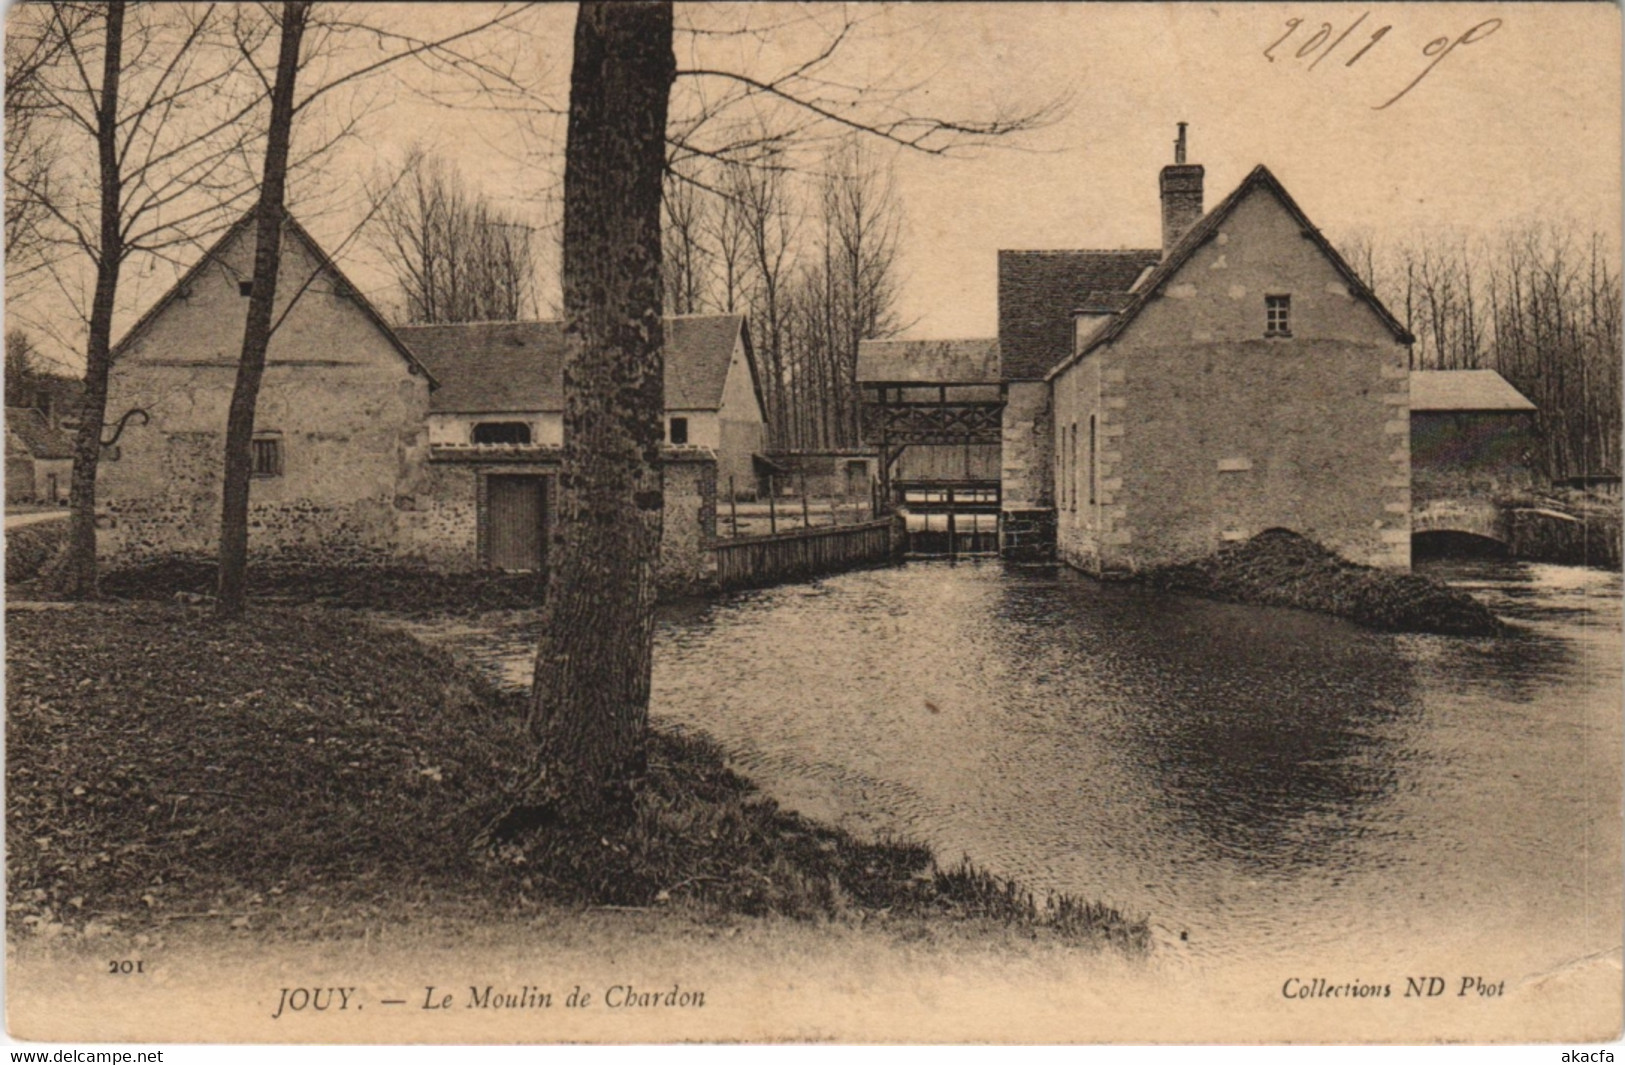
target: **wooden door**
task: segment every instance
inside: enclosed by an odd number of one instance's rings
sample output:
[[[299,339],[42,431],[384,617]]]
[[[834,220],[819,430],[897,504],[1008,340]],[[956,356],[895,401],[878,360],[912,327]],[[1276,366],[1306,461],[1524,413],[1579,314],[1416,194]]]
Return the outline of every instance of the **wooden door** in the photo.
[[[545,555],[545,481],[541,476],[501,475],[488,478],[488,560],[491,567],[507,570],[541,570]]]

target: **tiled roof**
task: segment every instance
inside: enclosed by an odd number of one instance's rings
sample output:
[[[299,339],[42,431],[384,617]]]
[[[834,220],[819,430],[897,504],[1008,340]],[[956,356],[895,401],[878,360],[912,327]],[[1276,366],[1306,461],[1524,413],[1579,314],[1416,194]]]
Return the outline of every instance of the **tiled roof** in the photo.
[[[6,427],[12,435],[27,448],[29,453],[36,459],[68,459],[73,457],[73,437],[63,430],[52,428],[41,411],[33,408],[6,407],[5,412]]]
[[[1003,377],[1008,380],[1041,379],[1072,351],[1073,311],[1127,292],[1143,272],[1159,263],[1159,249],[998,252],[999,343]]]
[[[1239,203],[1253,190],[1262,189],[1272,193],[1301,227],[1304,236],[1312,240],[1342,276],[1350,291],[1370,305],[1397,340],[1410,344],[1414,339],[1390,313],[1307,217],[1266,166],[1259,165],[1226,197],[1186,232],[1168,254],[1135,290],[1127,305],[1090,338],[1081,355],[1118,336],[1167,280],[1172,277],[1207,240],[1214,236]]]
[[[1410,410],[1415,411],[1535,411],[1537,407],[1493,369],[1473,370],[1412,371],[1410,375]]]
[[[1000,380],[999,343],[996,338],[966,340],[864,340],[859,344],[857,380],[867,382],[993,383]]]
[[[431,411],[438,413],[554,412],[563,410],[564,327],[560,320],[501,323],[470,323],[399,327],[396,331],[441,384],[431,396]],[[690,315],[665,318],[665,405],[668,410],[720,410],[732,353],[745,323],[739,315]]]
[[[466,413],[544,411],[563,411],[563,328],[558,321],[502,323],[469,323],[396,327],[401,338],[441,384],[430,396],[430,410],[437,413]]]

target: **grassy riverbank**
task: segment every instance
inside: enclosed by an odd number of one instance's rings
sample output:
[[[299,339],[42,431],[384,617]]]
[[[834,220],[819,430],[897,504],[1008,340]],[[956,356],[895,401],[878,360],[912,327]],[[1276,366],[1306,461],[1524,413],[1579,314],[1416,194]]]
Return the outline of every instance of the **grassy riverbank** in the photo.
[[[407,616],[471,615],[490,611],[529,608],[540,604],[545,581],[541,574],[486,571],[450,574],[403,566],[353,566],[257,562],[247,571],[249,597],[263,603],[387,611]],[[172,558],[116,568],[102,573],[99,583],[102,594],[111,599],[162,602],[206,599],[214,595],[218,578],[217,562],[200,558]],[[52,593],[39,585],[38,576],[65,540],[68,523],[66,517],[11,529],[6,532],[6,581],[11,599],[48,599]]]
[[[1193,562],[1157,568],[1142,574],[1139,579],[1158,589],[1235,602],[1292,607],[1332,614],[1381,630],[1459,635],[1496,635],[1505,630],[1502,622],[1469,595],[1430,578],[1381,570],[1349,562],[1310,540],[1285,530],[1272,530]]]
[[[249,596],[261,602],[389,611],[410,616],[464,614],[537,606],[542,599],[544,580],[543,574],[488,571],[448,574],[407,567],[255,563],[248,570]],[[213,597],[218,577],[217,563],[207,560],[174,559],[111,570],[102,576],[100,587],[105,596],[128,600],[167,601],[178,597]]]
[[[321,610],[259,607],[241,622],[220,623],[205,609],[172,603],[101,604],[7,613],[8,897],[13,934],[84,935],[193,921],[319,937],[342,933],[346,921],[412,922],[447,914],[504,921],[555,906],[614,906],[726,915],[777,915],[816,920],[985,922],[1069,941],[1145,949],[1149,928],[1104,906],[1065,898],[1043,899],[966,864],[943,867],[924,846],[862,840],[783,811],[728,768],[722,754],[702,737],[656,731],[651,738],[650,776],[631,821],[609,835],[536,839],[494,855],[472,851],[468,841],[505,803],[504,790],[525,766],[521,705],[454,660],[412,639]]]

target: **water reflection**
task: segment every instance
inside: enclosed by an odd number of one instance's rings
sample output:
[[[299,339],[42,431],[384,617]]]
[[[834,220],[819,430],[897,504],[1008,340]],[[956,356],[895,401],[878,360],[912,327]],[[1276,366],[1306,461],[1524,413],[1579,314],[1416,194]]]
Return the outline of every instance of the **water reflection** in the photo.
[[[813,587],[762,591],[663,626],[657,647],[656,714],[711,732],[775,795],[858,828],[922,837],[950,860],[961,853],[1039,887],[1107,898],[1191,934],[1190,951],[1256,952],[1358,941],[1374,928],[1454,921],[1493,925],[1494,893],[1551,889],[1537,871],[1575,834],[1568,791],[1554,796],[1543,773],[1568,768],[1611,718],[1595,704],[1596,657],[1620,642],[1608,599],[1583,601],[1598,648],[1574,636],[1559,579],[1509,566],[1508,600],[1527,587],[1518,634],[1503,641],[1384,635],[1319,615],[1208,602],[1096,582],[1065,570],[1009,569],[993,563],[929,564],[837,577]],[[1493,571],[1462,577],[1498,587]]]
[[[1028,662],[1037,680],[1067,704],[1050,725],[1073,742],[1104,745],[1103,759],[1123,768],[1136,793],[1132,805],[1162,808],[1183,845],[1258,868],[1328,861],[1327,850],[1340,848],[1348,834],[1326,831],[1327,826],[1353,823],[1394,784],[1396,771],[1385,747],[1402,740],[1401,723],[1420,712],[1410,665],[1388,637],[1367,633],[1332,619],[1288,611],[1264,611],[1095,583],[1067,572],[1042,574],[1030,572],[1003,579],[989,634],[1005,659]],[[1030,685],[1001,693],[1006,710],[1017,716],[1032,714]]]
[[[1065,570],[1008,569],[992,562],[921,563],[664,608],[657,635],[652,714],[667,726],[704,730],[780,802],[861,831],[918,837],[950,862],[961,854],[1040,889],[1069,891],[1154,915],[1171,955],[1196,961],[1382,945],[1397,966],[1414,957],[1415,944],[1513,943],[1543,965],[1582,939],[1618,943],[1618,881],[1591,872],[1617,868],[1619,855],[1620,645],[1619,575],[1483,561],[1432,572],[1470,589],[1518,629],[1504,640],[1389,635],[1303,612],[1221,604],[1099,583]],[[529,636],[507,653],[523,662]]]

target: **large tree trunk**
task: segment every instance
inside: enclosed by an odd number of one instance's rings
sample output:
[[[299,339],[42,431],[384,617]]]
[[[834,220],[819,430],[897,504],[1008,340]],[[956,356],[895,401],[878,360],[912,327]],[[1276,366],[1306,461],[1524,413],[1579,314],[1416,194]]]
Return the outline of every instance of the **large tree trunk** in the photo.
[[[70,519],[66,554],[56,562],[47,580],[59,593],[72,598],[91,598],[97,594],[96,483],[111,364],[111,332],[118,280],[124,254],[121,215],[122,182],[118,154],[118,111],[125,3],[115,0],[107,8],[103,77],[97,112],[97,138],[100,192],[100,219],[96,282],[89,324],[85,374],[70,484]]]
[[[271,331],[271,319],[276,293],[295,82],[309,3],[289,1],[283,5],[280,47],[274,86],[261,192],[256,209],[256,245],[252,286],[242,349],[228,415],[225,448],[225,468],[219,556],[218,613],[225,618],[240,615],[245,607],[248,526],[247,522],[252,466],[252,446],[255,412]]]
[[[675,74],[670,3],[582,3],[575,34],[564,182],[563,294],[566,323],[564,451],[529,725],[538,750],[537,772],[515,828],[542,820],[590,821],[626,808],[644,772],[656,584],[655,574],[662,524],[663,371],[661,205],[668,98]]]

